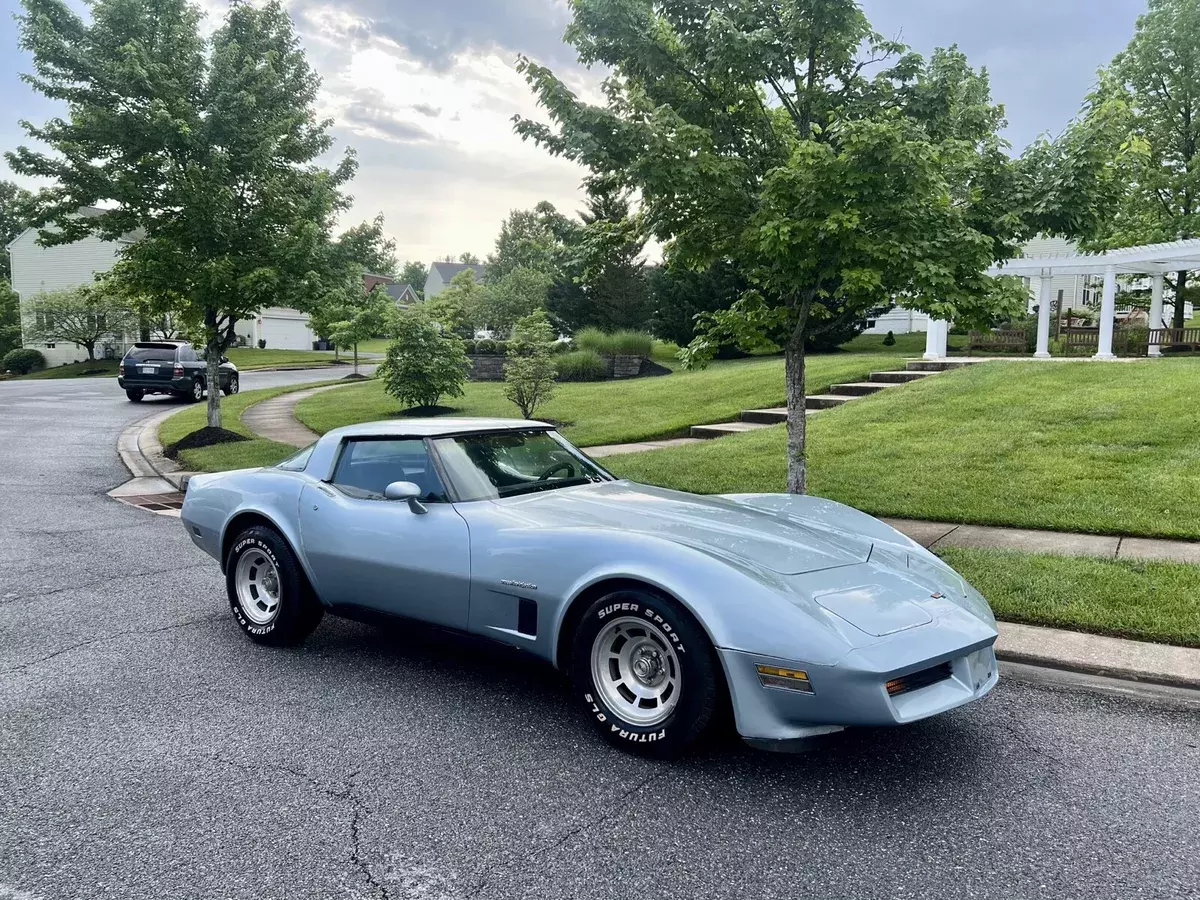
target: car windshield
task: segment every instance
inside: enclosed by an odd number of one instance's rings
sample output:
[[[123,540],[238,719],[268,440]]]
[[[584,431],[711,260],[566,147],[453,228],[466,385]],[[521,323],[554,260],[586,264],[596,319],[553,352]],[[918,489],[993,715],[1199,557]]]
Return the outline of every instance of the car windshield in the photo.
[[[176,346],[163,346],[159,347],[135,347],[129,350],[126,356],[126,360],[137,362],[154,361],[174,361],[176,354]]]
[[[553,432],[497,432],[441,439],[434,442],[441,460],[457,492],[459,501],[492,499],[607,480],[611,478],[604,471],[584,458]]]

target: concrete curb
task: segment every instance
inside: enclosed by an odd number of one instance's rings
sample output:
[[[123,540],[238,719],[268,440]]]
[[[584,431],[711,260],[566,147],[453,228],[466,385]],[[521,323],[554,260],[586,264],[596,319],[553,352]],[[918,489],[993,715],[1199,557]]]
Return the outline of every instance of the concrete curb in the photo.
[[[124,464],[134,478],[161,478],[177,490],[185,490],[187,481],[193,473],[182,470],[180,466],[165,456],[157,434],[162,421],[191,407],[181,406],[160,411],[132,423],[123,430],[118,440],[118,451]]]
[[[1094,676],[1195,690],[1200,690],[1200,650],[1168,645],[1156,644],[1043,627],[1002,622],[997,625],[1001,635],[996,644],[997,657],[1004,661]]]

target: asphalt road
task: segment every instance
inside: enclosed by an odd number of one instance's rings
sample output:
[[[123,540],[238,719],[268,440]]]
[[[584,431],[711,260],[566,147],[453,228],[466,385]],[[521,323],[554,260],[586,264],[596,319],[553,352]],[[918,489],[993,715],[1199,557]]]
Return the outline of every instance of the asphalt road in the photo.
[[[731,739],[670,766],[628,757],[599,743],[553,673],[516,655],[435,635],[378,629],[328,618],[305,648],[284,651],[256,647],[240,636],[228,614],[221,576],[172,521],[114,502],[104,493],[127,478],[114,449],[121,426],[149,410],[128,404],[109,381],[0,383],[0,900],[43,898],[630,898],[1167,898],[1200,896],[1200,714],[1183,706],[1005,681],[986,702],[916,726],[852,734],[825,750],[795,757],[760,754]],[[319,375],[246,375],[246,389]]]

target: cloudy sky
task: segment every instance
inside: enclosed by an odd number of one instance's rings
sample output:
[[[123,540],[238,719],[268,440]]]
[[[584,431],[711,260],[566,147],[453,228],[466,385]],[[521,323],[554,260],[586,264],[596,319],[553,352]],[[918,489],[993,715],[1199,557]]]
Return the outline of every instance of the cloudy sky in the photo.
[[[324,80],[323,112],[336,120],[337,139],[359,151],[360,172],[353,188],[356,204],[346,224],[383,213],[403,259],[429,260],[466,251],[486,255],[507,212],[548,199],[566,212],[578,209],[580,171],[515,138],[510,127],[512,115],[536,113],[527,88],[512,66],[520,52],[562,71],[580,91],[594,91],[595,78],[579,67],[561,37],[568,17],[566,0],[287,0],[313,64]],[[876,30],[902,39],[922,52],[957,42],[974,65],[990,69],[994,97],[1006,105],[1010,124],[1007,136],[1018,151],[1043,132],[1058,133],[1077,110],[1099,68],[1126,44],[1146,0],[863,0]],[[0,151],[17,145],[23,138],[18,119],[43,120],[53,108],[18,80],[29,60],[16,51],[15,0],[0,0]],[[201,0],[215,22],[227,7],[227,0]],[[12,176],[0,160],[0,178]]]

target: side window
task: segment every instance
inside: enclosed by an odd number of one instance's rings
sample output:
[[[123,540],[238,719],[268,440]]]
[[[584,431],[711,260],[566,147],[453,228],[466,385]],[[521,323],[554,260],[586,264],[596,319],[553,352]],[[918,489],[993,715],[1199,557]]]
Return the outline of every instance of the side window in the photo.
[[[421,500],[429,503],[446,502],[445,488],[431,462],[424,441],[417,439],[349,439],[343,446],[332,480],[333,484],[349,496],[361,499],[383,500],[387,485],[400,481],[414,482],[422,489]]]
[[[179,352],[179,361],[184,362],[193,362],[197,361],[197,357],[195,351],[189,347],[180,347]]]
[[[305,470],[316,445],[315,443],[277,464],[276,468],[288,471],[300,472]]]

